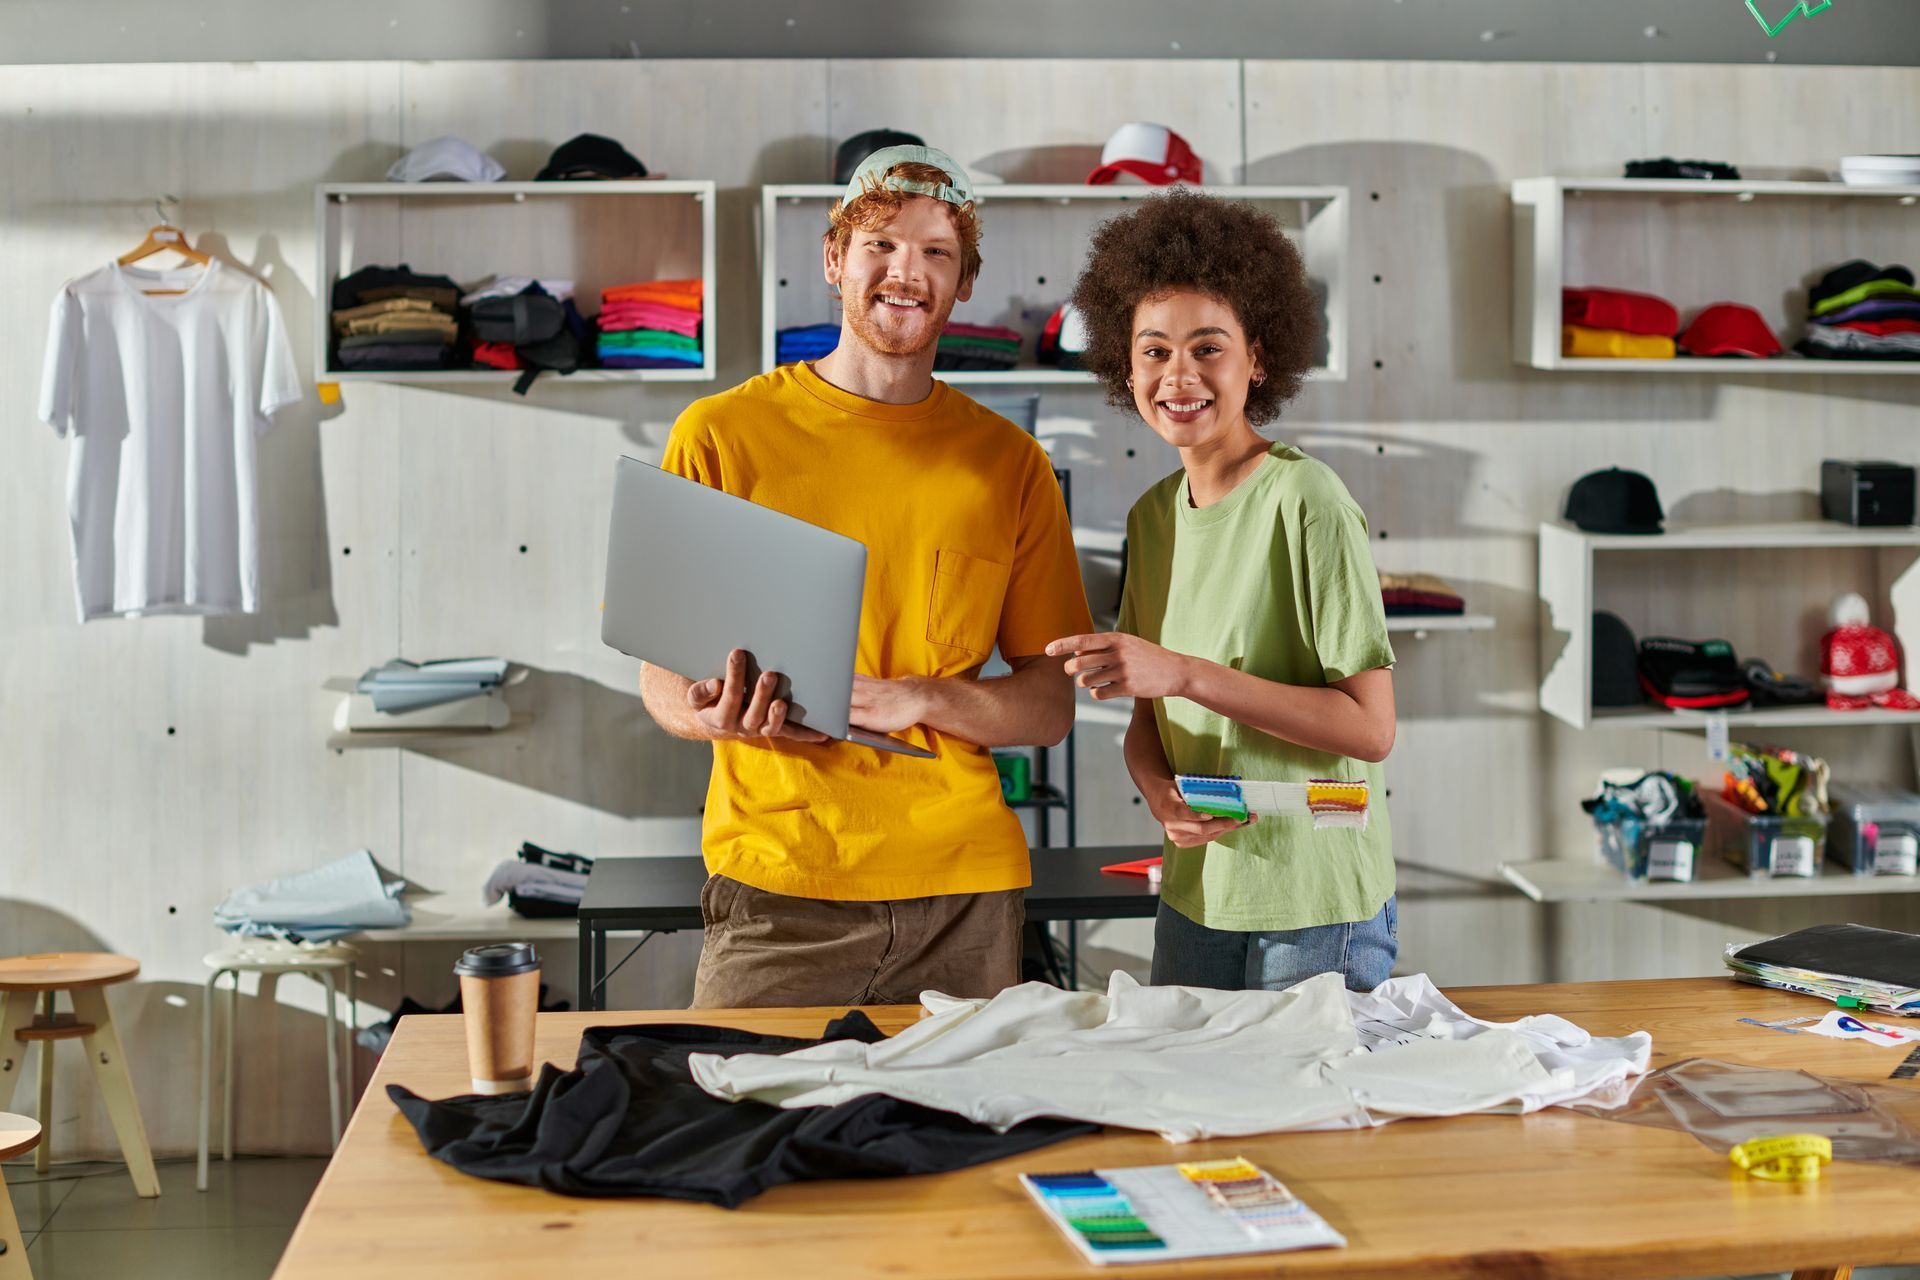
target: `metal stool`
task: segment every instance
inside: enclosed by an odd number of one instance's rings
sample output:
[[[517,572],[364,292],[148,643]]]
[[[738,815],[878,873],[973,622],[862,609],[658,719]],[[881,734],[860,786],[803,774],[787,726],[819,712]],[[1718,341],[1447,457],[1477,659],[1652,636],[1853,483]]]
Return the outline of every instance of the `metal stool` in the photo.
[[[0,1176],[0,1280],[31,1280],[25,1242],[17,1220],[3,1176]],[[41,1146],[42,1129],[40,1124],[24,1116],[0,1112],[0,1162]]]
[[[9,1106],[26,1054],[15,1045],[40,1042],[40,1142],[35,1168],[46,1171],[50,1157],[46,1131],[52,1120],[53,1043],[63,1039],[81,1039],[139,1197],[159,1197],[160,1188],[121,1043],[113,1023],[103,988],[136,977],[141,969],[138,960],[105,953],[47,953],[0,960],[0,1110]],[[75,1013],[60,1016],[54,1012],[55,995],[66,991]],[[35,1017],[35,1003],[44,1004],[40,1016]]]
[[[237,1035],[238,1000],[241,974],[249,972],[269,976],[298,972],[321,983],[326,991],[325,1051],[327,1060],[331,1142],[336,1150],[341,1136],[342,1060],[349,1066],[344,1091],[351,1103],[352,1037],[355,1019],[355,979],[352,948],[338,944],[305,945],[257,938],[205,956],[204,963],[214,971],[208,981],[203,1009],[201,1086],[199,1101],[199,1133],[196,1186],[201,1192],[208,1189],[214,1027],[213,1010],[220,980],[231,973],[222,1078],[223,1109],[222,1160],[233,1160],[234,1106],[234,1048]],[[349,1015],[345,1029],[340,1028],[336,1005],[336,975],[343,975]],[[336,1030],[341,1031],[341,1045],[336,1045]]]

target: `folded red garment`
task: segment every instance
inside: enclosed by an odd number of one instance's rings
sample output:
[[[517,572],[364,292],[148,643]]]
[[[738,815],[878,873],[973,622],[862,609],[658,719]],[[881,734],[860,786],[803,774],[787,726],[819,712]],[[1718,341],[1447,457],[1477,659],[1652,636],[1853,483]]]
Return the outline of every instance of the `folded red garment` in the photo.
[[[1673,337],[1680,329],[1678,311],[1672,304],[1657,296],[1607,288],[1565,288],[1563,292],[1563,323],[1598,329],[1614,330],[1643,335]]]
[[[702,320],[701,311],[687,310],[655,304],[618,303],[605,307],[597,318],[601,331],[615,331],[631,329],[651,328],[693,337],[699,330]]]
[[[1850,329],[1878,336],[1885,336],[1907,333],[1920,333],[1920,320],[1900,318],[1883,320],[1857,320],[1842,322],[1830,327]]]
[[[521,367],[514,345],[509,342],[476,342],[473,347],[472,356],[475,363],[497,369],[516,370]]]

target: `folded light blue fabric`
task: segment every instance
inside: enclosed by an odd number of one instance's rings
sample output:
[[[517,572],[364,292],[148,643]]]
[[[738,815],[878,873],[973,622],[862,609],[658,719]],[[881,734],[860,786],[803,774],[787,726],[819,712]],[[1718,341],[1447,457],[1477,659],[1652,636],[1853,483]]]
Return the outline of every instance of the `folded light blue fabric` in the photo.
[[[317,868],[232,892],[213,912],[217,927],[242,936],[273,936],[295,941],[324,941],[364,929],[401,927],[410,922],[410,910],[399,896],[405,881],[383,881],[370,852],[364,849]]]

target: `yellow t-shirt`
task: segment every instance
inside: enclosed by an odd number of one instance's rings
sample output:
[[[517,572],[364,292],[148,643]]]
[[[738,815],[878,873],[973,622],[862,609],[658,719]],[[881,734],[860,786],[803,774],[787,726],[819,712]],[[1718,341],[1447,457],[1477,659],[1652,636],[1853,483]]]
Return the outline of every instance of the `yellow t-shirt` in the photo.
[[[1040,655],[1050,640],[1092,629],[1060,487],[1045,451],[1019,428],[941,382],[919,404],[887,405],[843,391],[796,363],[690,405],[676,422],[662,459],[663,468],[863,542],[869,554],[855,668],[867,676],[974,678],[996,645],[1008,658]],[[716,743],[702,839],[708,870],[770,892],[818,899],[883,900],[1022,888],[1032,880],[1024,831],[1003,800],[989,750],[921,726],[897,735],[936,752],[929,761],[847,743]]]

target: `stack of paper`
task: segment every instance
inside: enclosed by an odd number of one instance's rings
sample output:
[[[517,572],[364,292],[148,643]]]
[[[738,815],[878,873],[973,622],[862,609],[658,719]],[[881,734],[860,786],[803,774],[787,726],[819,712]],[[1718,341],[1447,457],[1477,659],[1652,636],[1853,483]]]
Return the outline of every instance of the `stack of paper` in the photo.
[[[1723,958],[1738,980],[1798,992],[1895,1015],[1920,1016],[1920,936],[1853,924],[1820,925],[1750,945],[1728,944]]]

